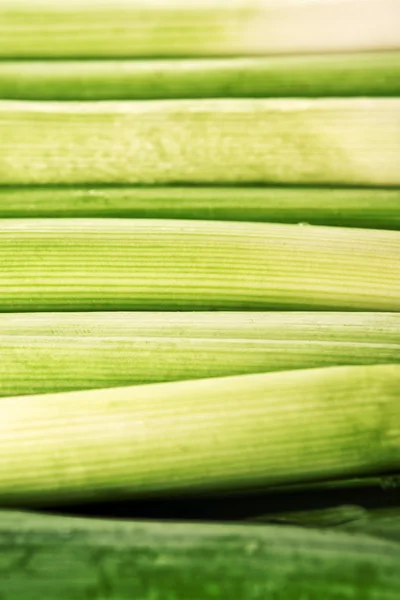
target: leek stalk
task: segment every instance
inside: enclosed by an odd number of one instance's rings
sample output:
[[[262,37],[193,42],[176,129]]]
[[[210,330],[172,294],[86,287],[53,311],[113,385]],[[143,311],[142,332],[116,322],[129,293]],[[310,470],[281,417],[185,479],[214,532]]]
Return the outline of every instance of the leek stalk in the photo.
[[[155,218],[252,221],[300,223],[382,229],[400,229],[400,189],[376,188],[372,189],[360,188],[278,187],[202,186],[196,187],[168,186],[164,187],[128,186],[91,186],[59,187],[55,186],[23,187],[0,187],[0,217],[98,217]]]
[[[66,2],[61,0],[0,0],[0,58],[97,58],[205,56],[234,56],[318,52],[392,49],[400,47],[400,36],[398,26],[400,8],[398,0],[342,0],[336,3],[323,0],[70,0]]]
[[[395,313],[243,312],[148,313],[144,312],[123,313],[113,312],[73,313],[0,313],[0,396],[32,394],[201,378],[337,365],[400,363],[400,315]]]
[[[55,184],[321,184],[364,186],[400,186],[400,98],[346,98],[290,99],[227,99],[91,102],[40,102],[0,100],[0,185]]]
[[[400,52],[392,52],[374,52],[309,56],[305,55],[281,57],[252,58],[162,60],[44,61],[0,61],[0,97],[4,99],[53,100],[128,100],[196,98],[293,97],[400,96]]]
[[[8,575],[0,578],[0,593],[9,600],[46,600],[65,597],[84,600],[90,597],[107,597],[120,600],[171,600],[175,599],[208,600],[215,598],[238,598],[246,600],[296,600],[302,596],[310,600],[335,600],[344,596],[353,600],[397,600],[399,585],[399,545],[393,542],[337,532],[305,530],[299,527],[259,526],[249,525],[140,522],[75,518],[29,513],[3,511],[0,515],[0,569]]]
[[[373,366],[335,367],[229,377],[109,389],[5,398],[0,401],[1,443],[0,468],[0,501],[2,505],[35,504],[129,497],[150,494],[219,490],[304,482],[320,479],[366,475],[398,469],[400,465],[400,365],[378,365]]]
[[[0,222],[0,311],[16,312],[20,311],[163,310],[215,310],[270,309],[388,311],[400,310],[400,232],[276,224],[197,221],[104,219],[5,219]]]

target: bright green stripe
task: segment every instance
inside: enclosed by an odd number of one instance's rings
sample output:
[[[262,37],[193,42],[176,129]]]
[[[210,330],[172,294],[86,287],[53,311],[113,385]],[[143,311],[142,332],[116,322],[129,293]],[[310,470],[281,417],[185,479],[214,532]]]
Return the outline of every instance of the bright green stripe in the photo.
[[[145,337],[189,339],[196,338],[246,340],[260,340],[350,342],[365,344],[400,344],[400,313],[339,312],[277,311],[259,312],[255,311],[247,312],[145,312],[95,312],[82,313],[77,312],[13,313],[0,313],[0,335],[15,336],[48,336],[61,337],[65,336],[135,338]]]
[[[0,401],[1,453],[7,459],[0,462],[0,500],[2,504],[66,501],[81,498],[105,498],[184,490],[238,489],[250,486],[271,485],[376,473],[398,468],[400,464],[400,365],[336,367],[208,379],[98,390],[6,398]]]
[[[80,183],[201,184],[264,183],[381,185],[400,186],[400,99],[341,99],[229,99],[104,102],[37,102],[4,100],[0,102],[0,184],[35,184]]]
[[[44,336],[0,335],[0,396],[7,396],[110,387],[137,384],[185,380],[294,369],[344,365],[356,365],[400,363],[400,344],[384,344],[360,342],[272,340],[266,339],[250,339],[171,337],[143,337],[126,334],[122,337],[108,336]]]
[[[400,48],[398,25],[399,7],[393,0],[343,0],[336,2],[321,0],[296,1],[290,0],[107,0],[15,0],[3,0],[0,4],[0,57],[40,57],[44,58],[99,57],[222,56],[386,49]]]
[[[400,96],[400,52],[349,54],[241,59],[122,61],[20,61],[0,62],[0,97],[11,99],[46,100],[108,100],[242,97],[295,97]]]
[[[297,600],[302,597],[311,600],[336,600],[345,596],[350,600],[397,600],[400,581],[399,570],[399,546],[392,542],[338,532],[323,532],[291,527],[228,524],[156,522],[80,518],[8,511],[0,513],[0,540],[2,544],[0,568],[8,574],[0,579],[0,593],[8,600],[42,600],[61,598],[85,600],[89,597],[108,597],[113,600],[204,600],[236,598],[243,600]]]
[[[400,229],[400,189],[378,189],[265,187],[74,187],[6,187],[0,188],[0,217],[127,217],[254,221],[300,223],[385,229]]]
[[[400,307],[400,232],[275,224],[196,221],[108,219],[8,219],[0,221],[0,311],[95,310],[188,310],[293,309],[398,311]]]

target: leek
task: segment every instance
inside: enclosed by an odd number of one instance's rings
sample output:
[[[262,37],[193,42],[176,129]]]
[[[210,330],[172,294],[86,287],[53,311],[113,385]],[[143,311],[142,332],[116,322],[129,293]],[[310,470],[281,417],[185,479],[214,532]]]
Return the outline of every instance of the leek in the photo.
[[[8,219],[0,221],[0,311],[105,310],[208,310],[269,309],[395,311],[400,310],[400,232],[275,224],[194,221],[102,219]]]
[[[1,444],[0,467],[0,503],[4,505],[55,503],[189,491],[234,489],[374,474],[400,467],[400,365],[379,365],[375,366],[335,367],[239,376],[88,391],[3,398],[0,403]]]
[[[120,184],[257,184],[272,183],[303,184],[337,184],[387,186],[400,186],[400,98],[367,99],[350,98],[324,99],[230,99],[99,102],[37,102],[0,100],[0,184],[92,184],[97,183]]]
[[[0,58],[62,58],[129,57],[250,55],[359,50],[380,50],[400,47],[400,37],[398,25],[400,10],[398,0],[343,0],[336,2],[320,0],[92,0],[6,0],[0,0]]]
[[[277,342],[273,340],[255,341],[235,339],[129,338],[120,339],[99,337],[83,338],[71,336],[59,338],[47,337],[0,336],[0,396],[16,395],[110,387],[124,385],[193,379],[251,373],[340,365],[400,363],[400,345],[328,342],[292,341]]]
[[[380,313],[294,313],[290,312],[198,313],[114,313],[47,313],[0,314],[0,396],[32,394],[201,378],[293,369],[340,365],[400,363],[400,314]]]
[[[130,600],[134,598],[142,600],[210,600],[214,598],[239,598],[243,600],[297,600],[302,597],[308,600],[336,600],[344,597],[354,600],[397,600],[399,585],[399,545],[393,542],[337,532],[305,530],[299,527],[259,526],[252,525],[139,522],[103,519],[85,519],[30,513],[3,511],[0,515],[0,569],[7,574],[0,579],[0,593],[9,600],[48,600],[58,598],[85,600],[90,597]]]
[[[366,53],[257,58],[160,60],[46,61],[0,61],[0,97],[4,99],[51,100],[111,100],[239,97],[293,97],[400,96],[400,52]]]
[[[388,229],[400,229],[400,189],[379,188],[369,189],[301,187],[224,187],[220,186],[188,187],[171,186],[163,187],[128,186],[102,187],[85,186],[65,187],[48,186],[30,187],[14,187],[0,187],[0,217],[112,217],[161,218],[281,222]]]

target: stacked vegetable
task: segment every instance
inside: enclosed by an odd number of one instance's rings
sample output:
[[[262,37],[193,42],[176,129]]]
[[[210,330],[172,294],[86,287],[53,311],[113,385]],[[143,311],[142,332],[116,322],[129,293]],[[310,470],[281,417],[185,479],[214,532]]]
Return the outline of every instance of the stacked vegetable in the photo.
[[[6,600],[102,599],[127,600],[238,598],[245,600],[396,599],[399,591],[400,507],[396,476],[400,466],[400,5],[394,0],[257,0],[150,0],[56,1],[0,0],[0,507],[0,596]]]

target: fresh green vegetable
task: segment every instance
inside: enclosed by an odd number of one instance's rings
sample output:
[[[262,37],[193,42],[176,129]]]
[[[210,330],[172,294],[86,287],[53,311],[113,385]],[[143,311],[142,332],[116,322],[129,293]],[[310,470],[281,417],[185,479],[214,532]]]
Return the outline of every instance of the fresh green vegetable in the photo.
[[[400,314],[380,313],[335,313],[281,312],[151,313],[142,312],[124,313],[113,312],[75,313],[47,313],[0,314],[0,396],[5,396],[119,386],[124,385],[202,378],[335,365],[400,363]]]
[[[298,184],[337,184],[387,186],[400,186],[400,98],[367,99],[363,98],[293,99],[230,99],[99,102],[58,102],[0,101],[0,184],[92,184],[97,183],[120,184],[254,184],[275,183]]]
[[[0,396],[5,396],[108,387],[157,382],[183,380],[294,369],[340,365],[400,363],[400,345],[338,342],[325,342],[228,339],[180,338],[142,338],[78,337],[74,336],[48,337],[0,336]]]
[[[309,56],[305,55],[284,57],[216,59],[153,60],[53,61],[0,61],[0,97],[4,99],[53,100],[107,100],[242,97],[295,97],[400,96],[400,52],[367,52],[359,53]]]
[[[188,491],[236,489],[377,473],[400,467],[400,365],[375,366],[337,367],[229,377],[98,390],[3,398],[0,403],[0,416],[2,452],[0,464],[0,505],[23,505],[64,503],[87,499],[96,500]]]
[[[131,57],[243,55],[297,53],[320,51],[367,50],[399,48],[400,40],[398,25],[400,10],[397,2],[392,0],[342,0],[338,3],[319,0],[167,0],[70,0],[66,3],[62,0],[2,0],[0,4],[0,57],[12,58],[109,57],[119,58]]]
[[[400,309],[400,232],[274,224],[194,221],[102,219],[8,219],[0,221],[0,311],[97,310],[159,310],[308,309],[396,311]]]
[[[90,598],[109,598],[113,600],[209,600],[217,598],[239,598],[243,600],[297,600],[302,597],[312,600],[335,600],[345,597],[350,600],[397,600],[400,581],[399,570],[400,546],[393,542],[337,532],[322,532],[292,527],[237,525],[141,522],[71,518],[30,513],[2,512],[0,516],[0,571],[6,575],[0,578],[0,593],[8,600],[53,600],[57,598],[73,598],[79,600]]]
[[[205,311],[189,312],[104,312],[90,312],[0,313],[0,335],[17,336],[48,336],[61,337],[66,336],[124,338],[193,338],[292,341],[331,342],[342,342],[368,344],[400,344],[400,313],[395,313],[300,311],[254,311],[244,312],[227,311],[209,312]]]
[[[384,229],[400,229],[400,189],[372,188],[274,187],[207,186],[193,187],[171,186],[161,187],[131,186],[101,187],[86,186],[64,187],[56,186],[22,187],[9,186],[0,188],[0,217],[120,217],[255,221],[299,223]]]

